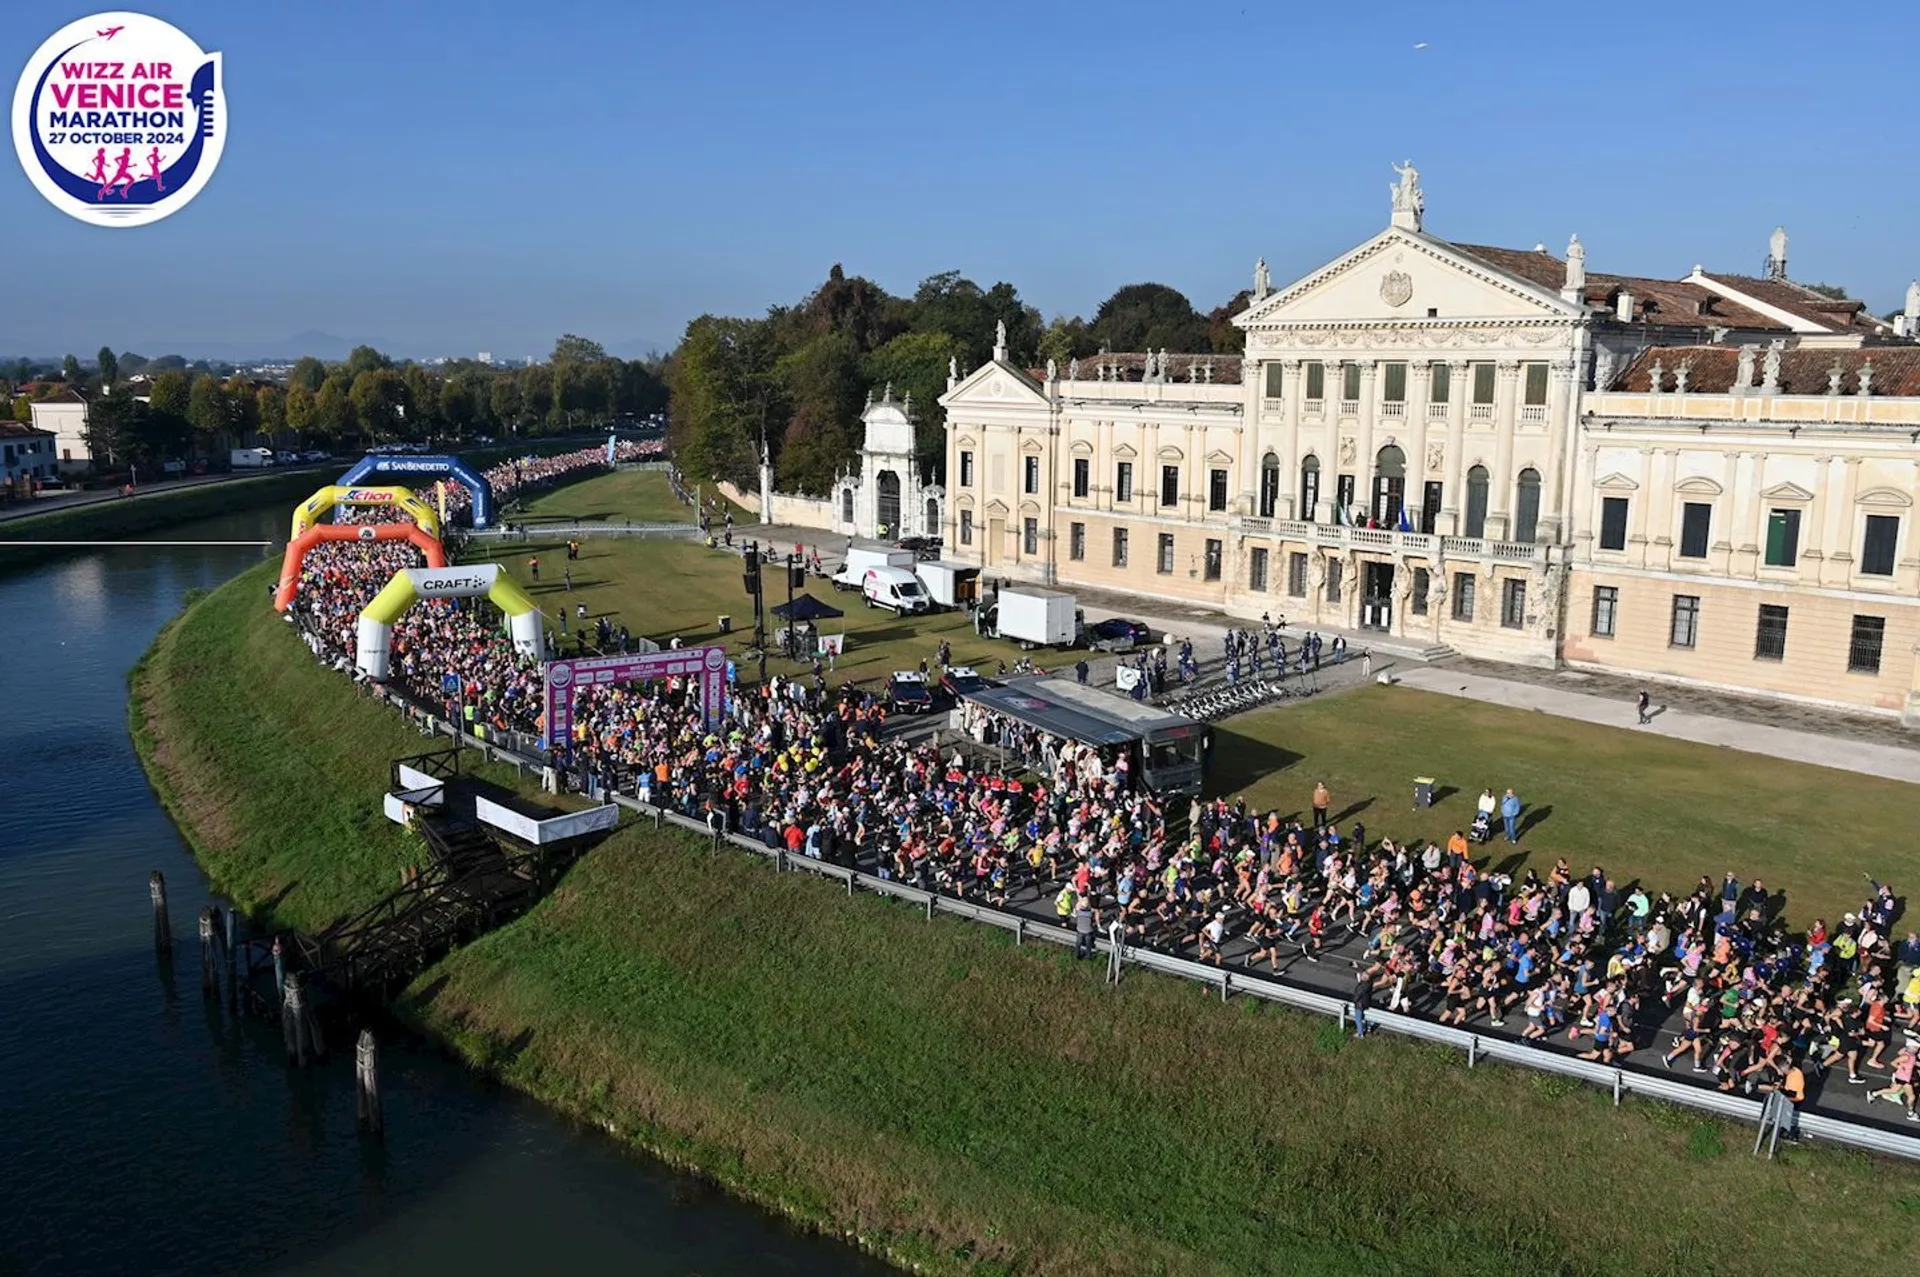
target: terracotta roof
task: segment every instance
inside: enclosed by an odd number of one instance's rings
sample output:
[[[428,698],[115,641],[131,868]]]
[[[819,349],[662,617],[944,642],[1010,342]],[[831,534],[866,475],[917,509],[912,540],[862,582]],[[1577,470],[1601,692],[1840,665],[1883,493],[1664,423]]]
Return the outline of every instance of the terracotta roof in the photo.
[[[64,388],[32,401],[41,404],[61,404],[86,403],[85,398],[77,392],[70,388]]]
[[[27,438],[42,438],[51,439],[57,437],[54,432],[37,429],[26,424],[10,420],[0,420],[0,438],[14,439]]]
[[[1239,384],[1242,379],[1242,359],[1239,355],[1179,354],[1169,352],[1170,375],[1165,380],[1170,383],[1188,384],[1190,368],[1212,364],[1211,384]],[[1082,357],[1078,361],[1081,380],[1093,380],[1096,376],[1095,366],[1102,363],[1119,367],[1119,380],[1139,382],[1143,377],[1147,356],[1145,352],[1100,354]],[[1045,366],[1029,371],[1036,381],[1045,382]],[[1066,367],[1057,369],[1063,379],[1066,375]],[[1201,384],[1206,384],[1203,371]]]
[[[1618,294],[1624,290],[1636,298],[1633,322],[1707,327],[1721,327],[1786,332],[1788,326],[1692,282],[1606,274],[1588,274],[1584,296],[1587,303],[1612,309]],[[1651,312],[1644,305],[1653,302]]]
[[[1842,371],[1840,394],[1858,394],[1860,369],[1871,360],[1873,371],[1871,393],[1874,397],[1920,397],[1920,346],[1888,346],[1845,349],[1803,347],[1781,351],[1779,382],[1781,395],[1828,395],[1831,370],[1837,361]],[[1675,371],[1684,361],[1689,366],[1688,392],[1722,394],[1731,390],[1738,372],[1739,346],[1652,347],[1642,352],[1615,380],[1611,389],[1646,393],[1655,361],[1662,367],[1661,390],[1675,390]],[[1754,350],[1754,383],[1764,376],[1765,350]]]
[[[1451,248],[1506,273],[1525,279],[1551,292],[1558,293],[1565,283],[1566,266],[1564,261],[1543,250],[1522,250],[1444,242]]]
[[[1832,332],[1883,331],[1887,326],[1868,312],[1864,303],[1851,299],[1833,299],[1790,281],[1729,274],[1709,273],[1711,278],[1717,279],[1755,299],[1817,324]]]

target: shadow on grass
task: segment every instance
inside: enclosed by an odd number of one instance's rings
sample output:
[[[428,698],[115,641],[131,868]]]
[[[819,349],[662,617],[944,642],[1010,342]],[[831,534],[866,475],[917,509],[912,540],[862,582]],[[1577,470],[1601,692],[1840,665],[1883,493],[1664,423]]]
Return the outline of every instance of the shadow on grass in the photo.
[[[1218,794],[1231,794],[1269,776],[1289,769],[1302,760],[1302,755],[1266,741],[1231,730],[1215,728],[1212,746],[1213,766],[1207,789]]]
[[[1518,824],[1518,833],[1523,839],[1528,832],[1551,817],[1554,809],[1551,805],[1543,805],[1536,807],[1530,808],[1522,814]]]
[[[1439,785],[1434,788],[1432,795],[1432,804],[1436,806],[1446,799],[1460,793],[1459,787],[1450,785]]]

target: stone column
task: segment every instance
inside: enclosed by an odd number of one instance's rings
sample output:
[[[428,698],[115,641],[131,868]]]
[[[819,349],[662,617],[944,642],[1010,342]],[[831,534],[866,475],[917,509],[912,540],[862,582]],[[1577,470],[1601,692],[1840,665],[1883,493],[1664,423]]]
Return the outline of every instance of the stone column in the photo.
[[[1425,484],[1427,480],[1426,452],[1428,437],[1427,404],[1430,376],[1430,364],[1409,362],[1407,371],[1406,386],[1407,401],[1404,407],[1410,432],[1407,449],[1408,489],[1405,500],[1410,525],[1419,530],[1419,522],[1412,512],[1423,508]],[[1396,627],[1398,623],[1398,609],[1396,609]]]
[[[1375,470],[1375,434],[1377,375],[1378,361],[1368,360],[1360,363],[1356,460],[1356,524],[1372,511]]]
[[[1661,448],[1655,454],[1653,481],[1648,486],[1650,507],[1658,502],[1657,508],[1651,509],[1649,526],[1653,552],[1645,565],[1663,570],[1670,570],[1675,551],[1674,539],[1677,502],[1673,490],[1680,448]]]
[[[1746,461],[1745,473],[1740,480],[1739,492],[1746,502],[1744,517],[1740,520],[1741,534],[1736,542],[1736,555],[1746,558],[1741,571],[1742,576],[1757,575],[1757,570],[1764,560],[1764,539],[1767,534],[1767,503],[1764,495],[1767,452],[1749,452],[1742,454]]]
[[[1302,359],[1288,359],[1283,364],[1283,404],[1282,431],[1278,456],[1280,467],[1279,493],[1275,509],[1276,517],[1295,519],[1302,517],[1297,508],[1300,463],[1299,446],[1299,429],[1305,388]]]
[[[1857,557],[1855,538],[1856,511],[1861,457],[1851,456],[1840,459],[1843,469],[1843,478],[1839,486],[1840,496],[1836,507],[1830,511],[1829,523],[1831,548],[1822,567],[1821,583],[1830,587],[1845,588],[1850,584]]]
[[[1244,516],[1257,514],[1259,461],[1264,449],[1267,425],[1264,403],[1266,360],[1256,360],[1252,353],[1253,334],[1249,334],[1249,347],[1242,360],[1242,411],[1240,446],[1238,450],[1239,488],[1231,509]]]
[[[1449,391],[1447,436],[1441,531],[1447,535],[1460,536],[1464,509],[1464,434],[1468,400],[1471,392],[1467,374],[1469,364],[1463,360],[1449,360]]]
[[[1570,531],[1568,505],[1571,495],[1567,490],[1566,462],[1578,424],[1574,417],[1574,399],[1572,388],[1576,365],[1573,358],[1555,359],[1550,366],[1547,426],[1551,433],[1548,470],[1543,476],[1543,508],[1541,512],[1541,528],[1548,542],[1558,545],[1568,542]]]
[[[1516,391],[1519,363],[1510,357],[1497,360],[1496,391],[1494,408],[1495,458],[1489,484],[1487,540],[1504,541],[1509,539],[1516,477],[1513,469],[1514,433],[1517,427]]]
[[[1739,485],[1741,452],[1735,451],[1723,452],[1723,491],[1721,507],[1715,511],[1709,538],[1709,558],[1722,575],[1732,575],[1739,538],[1741,506],[1743,500],[1757,500],[1757,493],[1751,495]]]
[[[1630,527],[1627,546],[1630,559],[1634,566],[1646,567],[1648,563],[1650,509],[1653,501],[1658,479],[1655,449],[1643,446],[1639,451],[1641,462],[1638,480],[1640,488],[1630,499]]]

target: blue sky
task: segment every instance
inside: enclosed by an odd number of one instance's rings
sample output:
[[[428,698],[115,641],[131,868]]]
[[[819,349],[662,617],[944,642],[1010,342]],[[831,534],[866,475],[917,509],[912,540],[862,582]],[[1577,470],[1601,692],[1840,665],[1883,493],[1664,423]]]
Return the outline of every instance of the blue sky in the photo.
[[[151,9],[226,58],[230,137],[219,172],[193,206],[152,227],[111,231],[76,224],[44,203],[10,159],[0,180],[0,240],[10,251],[0,339],[47,351],[227,345],[310,330],[387,340],[406,352],[543,353],[560,331],[669,345],[699,312],[750,314],[800,297],[837,261],[897,292],[944,268],[1014,284],[1043,312],[1087,313],[1118,285],[1150,279],[1178,286],[1204,311],[1244,284],[1257,254],[1285,282],[1385,225],[1392,160],[1413,157],[1423,174],[1429,231],[1467,242],[1560,248],[1578,230],[1592,271],[1682,275],[1692,266],[1756,271],[1775,223],[1788,226],[1794,277],[1843,283],[1884,312],[1920,270],[1920,173],[1899,108],[1920,21],[1905,5],[1838,11],[1774,3],[1668,7],[1642,12],[1489,4],[1091,4],[589,3],[579,0],[292,4],[183,0]],[[11,12],[0,58],[13,76],[39,41],[87,7]]]

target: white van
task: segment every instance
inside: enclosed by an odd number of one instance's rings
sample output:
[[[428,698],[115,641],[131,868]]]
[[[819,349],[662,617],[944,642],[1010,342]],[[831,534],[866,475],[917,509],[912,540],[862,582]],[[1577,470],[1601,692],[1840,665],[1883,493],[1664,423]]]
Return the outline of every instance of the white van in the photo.
[[[913,572],[901,567],[874,567],[867,570],[862,581],[862,592],[870,607],[885,607],[899,614],[927,612],[931,607],[931,600],[920,580]]]

